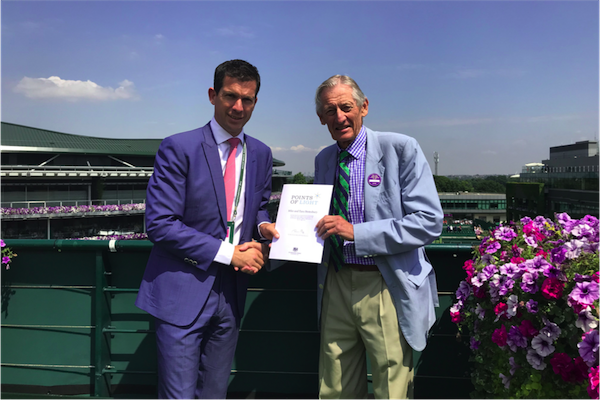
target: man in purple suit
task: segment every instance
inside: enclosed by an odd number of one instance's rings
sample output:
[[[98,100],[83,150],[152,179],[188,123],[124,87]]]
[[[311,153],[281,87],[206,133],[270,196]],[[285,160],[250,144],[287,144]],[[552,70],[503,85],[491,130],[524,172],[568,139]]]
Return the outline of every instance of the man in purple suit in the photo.
[[[257,68],[243,60],[231,60],[221,64],[215,69],[214,86],[207,92],[215,110],[213,119],[204,127],[170,136],[163,140],[156,155],[154,171],[147,188],[146,222],[149,239],[154,243],[135,304],[156,318],[158,369],[158,398],[226,398],[228,380],[237,342],[240,320],[243,314],[248,278],[261,269],[266,259],[262,245],[252,239],[271,239],[278,235],[265,210],[271,191],[272,155],[269,147],[244,133],[243,128],[252,115],[260,86],[260,78]]]

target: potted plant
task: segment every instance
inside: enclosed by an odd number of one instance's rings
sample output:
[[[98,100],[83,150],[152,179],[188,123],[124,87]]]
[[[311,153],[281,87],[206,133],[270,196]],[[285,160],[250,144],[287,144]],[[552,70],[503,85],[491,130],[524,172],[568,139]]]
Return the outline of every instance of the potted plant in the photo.
[[[466,261],[463,267],[467,275],[456,290],[456,301],[450,309],[451,318],[458,326],[461,336],[470,336],[469,344],[472,351],[473,370],[471,376],[475,391],[473,397],[484,398],[598,398],[598,367],[599,231],[598,219],[589,215],[579,220],[570,218],[567,213],[556,214],[556,221],[539,216],[534,219],[526,217],[515,223],[501,225],[491,230],[474,251],[474,259]]]

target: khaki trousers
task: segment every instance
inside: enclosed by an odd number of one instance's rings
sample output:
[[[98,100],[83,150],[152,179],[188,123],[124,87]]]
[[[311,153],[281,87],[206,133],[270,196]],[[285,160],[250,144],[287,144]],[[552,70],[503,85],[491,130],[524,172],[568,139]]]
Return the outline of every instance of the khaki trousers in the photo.
[[[376,399],[413,398],[413,362],[412,349],[405,340],[398,325],[396,309],[386,284],[378,271],[360,271],[349,268],[342,268],[337,273],[331,265],[328,271],[323,300],[321,319],[321,341],[319,363],[319,398],[367,398],[368,393],[366,359],[366,352],[371,362],[374,395]]]

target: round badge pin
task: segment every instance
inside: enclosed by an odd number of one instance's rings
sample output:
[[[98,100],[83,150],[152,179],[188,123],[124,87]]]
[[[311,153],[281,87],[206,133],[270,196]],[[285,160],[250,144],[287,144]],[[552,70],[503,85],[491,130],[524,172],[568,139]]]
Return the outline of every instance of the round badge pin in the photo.
[[[377,174],[372,174],[368,176],[368,182],[370,186],[375,187],[379,186],[381,183],[381,177]]]

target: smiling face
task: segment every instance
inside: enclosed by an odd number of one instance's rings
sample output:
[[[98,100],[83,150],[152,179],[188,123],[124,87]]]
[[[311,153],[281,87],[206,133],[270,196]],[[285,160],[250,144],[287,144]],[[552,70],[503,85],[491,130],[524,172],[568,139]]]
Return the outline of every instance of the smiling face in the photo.
[[[338,84],[332,87],[324,89],[321,94],[322,114],[317,113],[323,125],[327,125],[333,139],[338,142],[339,146],[344,149],[348,147],[354,140],[360,131],[363,123],[363,119],[368,113],[368,100],[366,99],[360,108],[357,104],[352,95],[352,88],[344,84]]]
[[[240,134],[244,126],[249,121],[255,105],[257,101],[256,92],[257,85],[256,81],[241,81],[235,78],[229,76],[225,76],[222,87],[218,94],[213,87],[209,89],[209,97],[210,101],[215,107],[215,119],[220,126],[231,135],[235,137]]]

